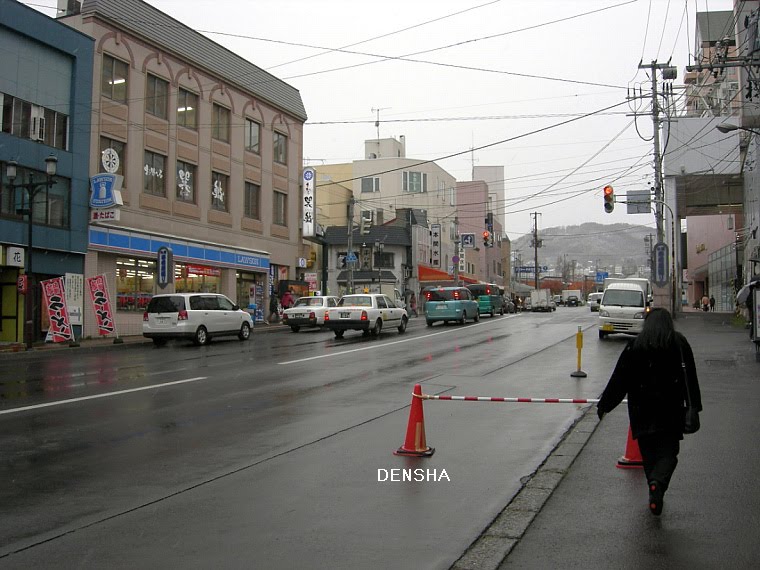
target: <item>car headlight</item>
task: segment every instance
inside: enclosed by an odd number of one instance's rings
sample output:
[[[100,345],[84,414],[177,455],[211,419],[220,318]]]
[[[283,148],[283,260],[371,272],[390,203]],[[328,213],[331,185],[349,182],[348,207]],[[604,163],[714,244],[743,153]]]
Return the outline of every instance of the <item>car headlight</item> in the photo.
[[[642,312],[635,313],[633,317],[635,319],[644,319],[645,317],[645,312],[642,311]]]
[[[610,316],[608,311],[600,309],[599,314],[600,317],[608,317]]]

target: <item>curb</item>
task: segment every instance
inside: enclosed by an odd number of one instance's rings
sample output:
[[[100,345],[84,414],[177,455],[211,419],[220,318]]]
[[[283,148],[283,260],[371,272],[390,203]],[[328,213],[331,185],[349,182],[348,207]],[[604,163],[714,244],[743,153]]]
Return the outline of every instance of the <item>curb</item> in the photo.
[[[532,522],[569,470],[571,466],[599,425],[592,405],[587,408],[571,427],[567,430],[562,438],[535,472],[526,477],[522,487],[500,513],[452,566],[449,570],[497,570],[524,535]]]

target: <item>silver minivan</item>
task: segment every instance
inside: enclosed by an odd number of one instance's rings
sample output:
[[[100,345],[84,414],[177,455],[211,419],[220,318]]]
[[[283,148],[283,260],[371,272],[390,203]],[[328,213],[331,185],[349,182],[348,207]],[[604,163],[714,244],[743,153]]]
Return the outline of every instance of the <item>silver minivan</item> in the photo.
[[[212,337],[237,335],[239,339],[244,341],[249,339],[253,326],[251,315],[243,310],[224,295],[212,293],[176,293],[156,295],[152,297],[143,316],[143,336],[152,339],[157,346],[163,345],[170,339],[190,339],[197,345],[203,345],[209,343]]]

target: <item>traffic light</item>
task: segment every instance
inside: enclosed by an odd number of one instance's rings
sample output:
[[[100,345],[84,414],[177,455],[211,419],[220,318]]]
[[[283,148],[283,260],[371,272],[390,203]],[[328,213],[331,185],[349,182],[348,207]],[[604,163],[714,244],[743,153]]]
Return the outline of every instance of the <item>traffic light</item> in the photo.
[[[483,235],[483,241],[484,247],[490,247],[490,241],[491,235],[489,231],[485,230],[482,235]]]
[[[360,217],[360,234],[365,235],[369,234],[372,225],[372,221],[371,217],[365,217],[363,213]]]
[[[610,185],[606,185],[603,190],[604,205],[605,213],[611,213],[614,209],[614,204],[615,200],[613,187]]]

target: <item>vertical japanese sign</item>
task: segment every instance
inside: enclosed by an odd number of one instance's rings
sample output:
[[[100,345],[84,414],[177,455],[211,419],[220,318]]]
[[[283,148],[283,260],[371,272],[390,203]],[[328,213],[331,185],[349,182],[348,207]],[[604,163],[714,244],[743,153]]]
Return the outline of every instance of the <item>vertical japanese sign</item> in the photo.
[[[48,337],[55,343],[73,340],[73,336],[66,303],[64,280],[62,277],[52,279],[41,282],[44,305],[48,312],[50,324],[49,325]]]
[[[441,264],[441,224],[431,224],[431,265],[435,268],[440,268]]]
[[[668,269],[669,255],[669,247],[663,242],[659,242],[655,244],[653,252],[654,258],[654,281],[657,286],[662,287],[669,283],[669,273]]]
[[[162,245],[157,252],[157,284],[160,288],[164,288],[173,281],[174,275],[173,254],[171,248]]]
[[[314,217],[315,207],[315,173],[314,169],[308,168],[303,170],[303,182],[302,186],[303,190],[302,219],[302,231],[303,237],[315,237],[315,221]]]
[[[86,280],[91,302],[97,321],[98,331],[100,335],[106,335],[115,332],[115,324],[113,318],[113,313],[105,275],[99,275],[94,277],[88,277]]]

